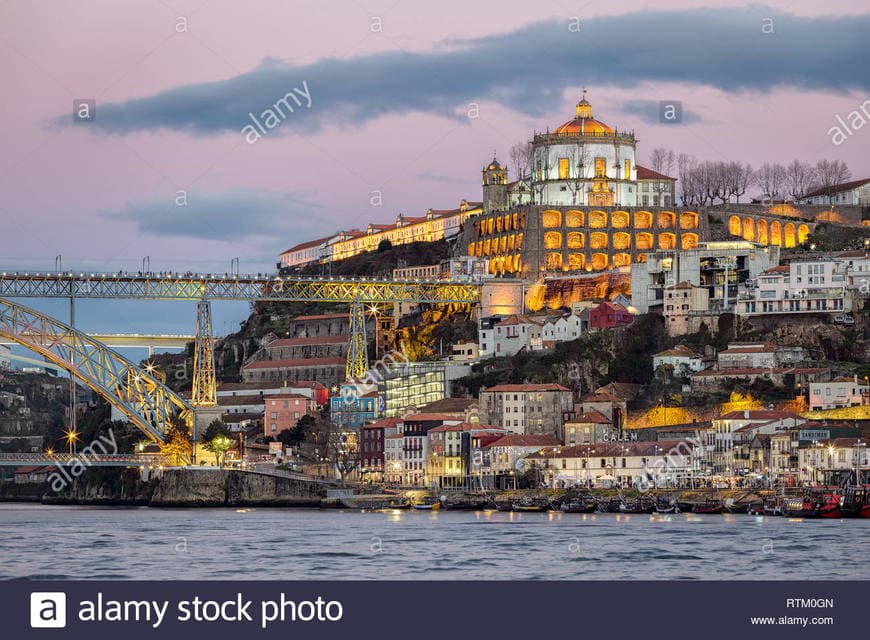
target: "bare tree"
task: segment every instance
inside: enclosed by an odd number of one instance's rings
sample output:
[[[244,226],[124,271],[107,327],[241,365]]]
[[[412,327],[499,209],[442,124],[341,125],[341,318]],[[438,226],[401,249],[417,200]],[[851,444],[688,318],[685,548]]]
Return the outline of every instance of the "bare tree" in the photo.
[[[834,187],[849,180],[851,176],[851,172],[845,162],[838,160],[821,160],[815,165],[816,188],[822,191],[828,198],[829,204],[834,192]]]
[[[793,201],[797,201],[811,189],[816,179],[816,173],[814,168],[808,163],[794,159],[786,168],[786,188]]]
[[[786,183],[786,168],[780,164],[776,163],[764,163],[756,173],[755,178],[758,185],[761,189],[762,195],[766,200],[773,201],[784,195],[784,190]]]
[[[680,153],[677,159],[677,164],[680,187],[680,195],[681,201],[684,206],[695,206],[700,204],[697,197],[697,188],[695,170],[697,163],[696,159],[692,156],[685,153]]]
[[[748,163],[734,162],[728,162],[726,169],[726,174],[728,183],[729,201],[731,196],[735,197],[738,204],[740,201],[740,197],[744,195],[751,184],[753,184],[755,175],[752,167]]]
[[[509,160],[513,170],[517,182],[518,202],[522,205],[522,199],[523,187],[531,173],[531,169],[533,161],[533,146],[531,141],[524,141],[516,144],[511,147],[509,154]]]
[[[661,174],[669,176],[673,170],[675,162],[675,155],[673,151],[660,147],[655,147],[650,154],[650,168],[654,171]],[[670,193],[670,185],[669,181],[655,181],[653,190],[656,195],[656,202],[662,205],[661,198],[663,193]]]
[[[586,168],[589,164],[590,156],[585,144],[581,143],[571,147],[570,158],[570,169],[569,178],[567,184],[569,190],[572,194],[572,201],[574,205],[578,204],[578,197],[580,193],[584,188],[586,183],[585,178]]]

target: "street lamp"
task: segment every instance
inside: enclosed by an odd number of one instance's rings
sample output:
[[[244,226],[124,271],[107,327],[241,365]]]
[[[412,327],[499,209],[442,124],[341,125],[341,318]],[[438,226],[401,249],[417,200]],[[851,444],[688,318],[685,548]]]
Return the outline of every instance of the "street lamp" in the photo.
[[[70,427],[64,434],[64,438],[67,442],[70,449],[70,453],[74,458],[76,454],[76,444],[79,439],[79,432],[76,431],[75,427]]]

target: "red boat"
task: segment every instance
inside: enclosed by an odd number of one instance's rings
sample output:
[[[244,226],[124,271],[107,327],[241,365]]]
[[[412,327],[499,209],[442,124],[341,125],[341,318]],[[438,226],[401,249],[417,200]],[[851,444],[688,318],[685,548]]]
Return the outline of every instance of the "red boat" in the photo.
[[[807,489],[802,498],[791,498],[786,500],[783,505],[783,515],[791,517],[816,518],[841,518],[843,514],[841,506],[841,496],[834,490],[823,488]]]
[[[720,514],[724,511],[724,506],[721,500],[717,498],[709,498],[703,503],[695,503],[692,508],[692,513],[697,514]]]
[[[843,498],[842,509],[843,516],[847,517],[870,518],[870,486],[866,485],[855,485],[847,487]]]

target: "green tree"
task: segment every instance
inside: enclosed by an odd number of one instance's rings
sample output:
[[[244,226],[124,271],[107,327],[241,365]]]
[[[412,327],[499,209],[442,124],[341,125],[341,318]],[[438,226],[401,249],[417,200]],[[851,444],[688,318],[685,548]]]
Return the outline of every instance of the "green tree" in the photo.
[[[219,419],[214,419],[208,426],[202,437],[203,442],[208,442],[219,436],[233,437],[226,423]]]
[[[204,447],[207,451],[215,454],[219,466],[223,467],[227,450],[232,446],[233,442],[232,438],[227,435],[220,434],[205,442]]]

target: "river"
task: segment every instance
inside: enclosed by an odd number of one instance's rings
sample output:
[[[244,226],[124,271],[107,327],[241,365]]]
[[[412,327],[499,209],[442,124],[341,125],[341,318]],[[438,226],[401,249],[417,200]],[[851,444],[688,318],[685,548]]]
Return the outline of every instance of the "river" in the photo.
[[[870,536],[870,520],[808,520],[740,515],[648,515],[470,512],[369,512],[305,509],[176,509],[75,507],[0,503],[0,578],[69,579],[606,579],[870,579],[870,563],[866,563],[866,546]]]

